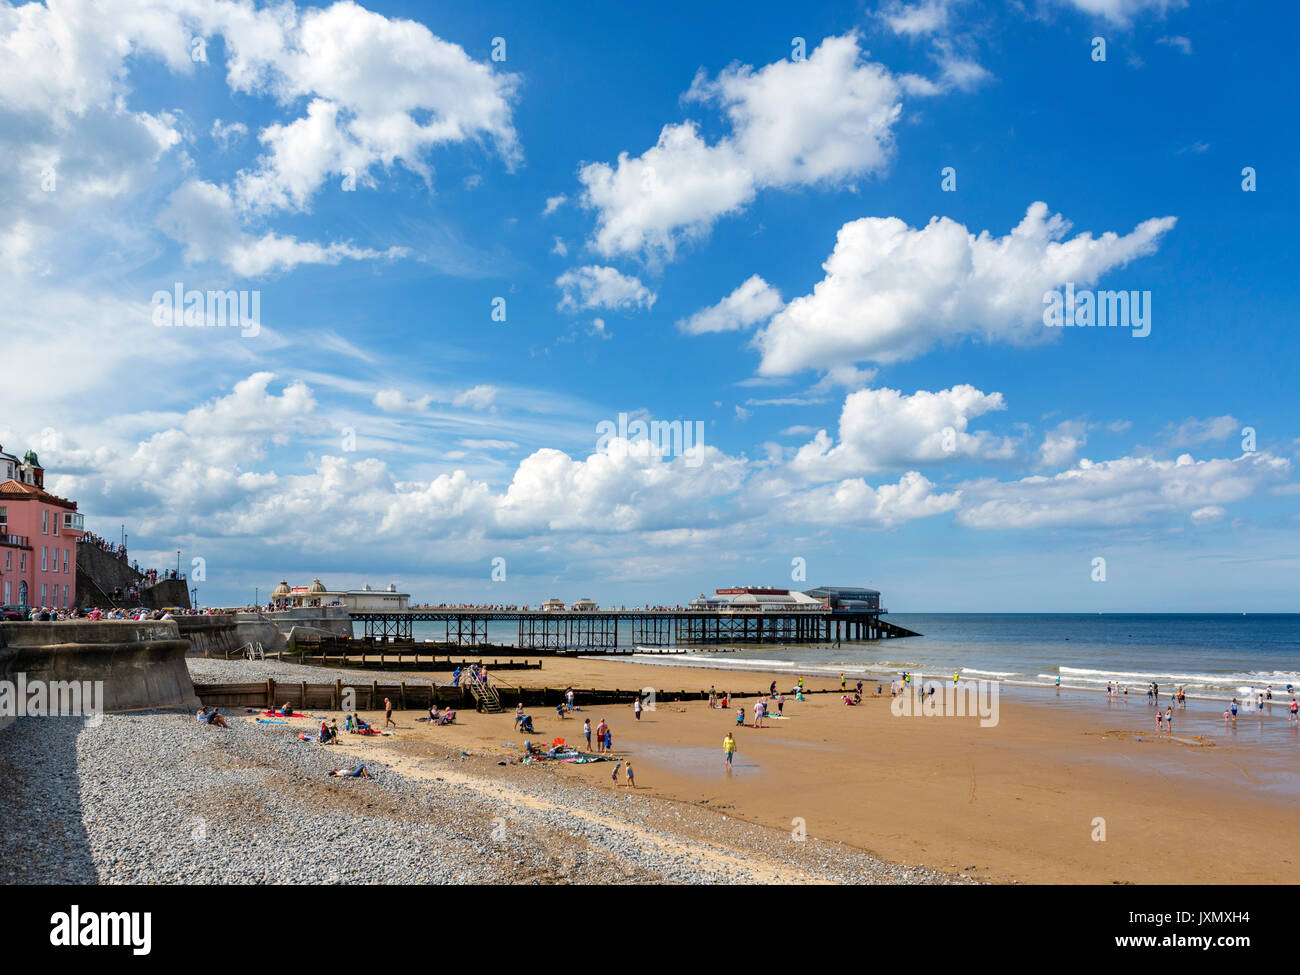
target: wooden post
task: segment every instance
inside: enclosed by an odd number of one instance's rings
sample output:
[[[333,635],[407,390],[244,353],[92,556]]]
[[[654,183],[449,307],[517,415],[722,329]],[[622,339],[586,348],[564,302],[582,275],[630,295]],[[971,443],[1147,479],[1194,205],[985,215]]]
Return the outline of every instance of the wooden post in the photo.
[[[342,683],[341,679],[336,679],[335,683],[333,707],[334,710],[341,710],[342,708],[341,700],[342,692]]]
[[[308,709],[307,704],[307,684],[305,680],[300,683],[300,707],[305,711]]]
[[[274,679],[268,678],[266,683],[267,689],[267,695],[266,706],[270,709],[275,709],[276,683]]]
[[[372,681],[372,685],[370,690],[369,705],[368,710],[372,711],[375,710],[375,701],[377,694],[377,681]]]
[[[406,700],[406,683],[404,680],[400,685],[399,699],[400,703],[400,710],[407,711]]]

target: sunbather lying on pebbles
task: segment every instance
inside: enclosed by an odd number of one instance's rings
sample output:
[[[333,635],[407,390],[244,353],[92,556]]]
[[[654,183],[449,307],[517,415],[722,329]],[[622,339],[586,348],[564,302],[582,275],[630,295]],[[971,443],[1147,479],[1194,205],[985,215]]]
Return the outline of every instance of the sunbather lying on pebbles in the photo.
[[[329,777],[371,778],[364,765],[359,765],[354,769],[350,770],[346,769],[333,770],[328,773]]]

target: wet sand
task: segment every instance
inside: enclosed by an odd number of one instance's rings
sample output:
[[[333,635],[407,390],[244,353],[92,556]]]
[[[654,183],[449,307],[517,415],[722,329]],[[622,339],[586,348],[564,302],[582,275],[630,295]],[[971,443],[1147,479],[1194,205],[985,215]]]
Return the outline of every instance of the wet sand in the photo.
[[[1293,851],[1300,837],[1294,757],[1300,754],[1300,735],[1288,730],[1285,716],[1269,718],[1267,742],[1243,741],[1203,706],[1180,716],[1175,739],[1155,735],[1153,711],[1134,695],[1127,706],[1107,705],[1104,693],[1003,692],[996,727],[982,727],[978,718],[901,717],[891,713],[889,693],[877,698],[873,682],[861,707],[845,706],[836,692],[786,700],[785,717],[764,728],[736,727],[735,710],[711,710],[704,701],[675,702],[675,690],[765,691],[771,679],[789,685],[793,676],[638,664],[625,661],[548,658],[542,671],[501,672],[499,682],[556,688],[658,688],[654,708],[635,721],[631,705],[600,706],[559,721],[553,709],[531,708],[536,730],[533,742],[580,741],[583,717],[611,724],[616,754],[633,760],[639,794],[704,808],[790,834],[802,822],[809,836],[848,845],[893,862],[915,863],[998,882],[1047,883],[1285,883],[1297,880]],[[449,747],[509,762],[521,758],[524,736],[513,731],[513,716],[466,713],[455,727],[431,728],[404,712],[393,738],[345,738],[348,750],[393,749],[422,741],[439,746],[423,753],[432,768]],[[609,788],[611,765],[548,763],[527,770]],[[721,740],[732,729],[739,745],[734,770],[724,770]],[[838,689],[838,680],[813,679],[805,686]],[[752,720],[752,698],[746,698],[747,721]]]

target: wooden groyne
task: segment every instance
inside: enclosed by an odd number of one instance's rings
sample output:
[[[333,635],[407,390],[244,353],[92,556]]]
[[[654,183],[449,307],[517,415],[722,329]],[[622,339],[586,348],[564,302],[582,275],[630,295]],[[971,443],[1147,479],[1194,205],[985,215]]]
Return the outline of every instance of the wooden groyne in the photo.
[[[315,666],[339,668],[453,673],[457,669],[468,670],[474,663],[491,671],[540,669],[543,661],[486,659],[482,653],[476,653],[472,659],[437,656],[431,646],[412,643],[385,644],[361,640],[324,640],[308,644],[301,644],[296,652],[283,652],[270,655],[275,659]]]
[[[389,697],[397,710],[423,710],[433,706],[475,709],[475,699],[467,686],[454,686],[449,683],[391,683],[346,681],[339,679],[330,684],[301,682],[217,683],[194,684],[195,692],[204,705],[231,708],[275,709],[287,703],[304,711],[382,710],[384,699]],[[640,689],[574,689],[575,704],[578,708],[631,703],[638,699],[662,704],[709,699],[709,690],[664,689],[647,687]],[[553,707],[564,702],[566,688],[525,688],[493,683],[502,705],[512,708],[521,703],[526,707]],[[754,699],[769,693],[761,690],[753,692],[730,692],[731,700]],[[804,695],[844,693],[836,689],[805,690]]]

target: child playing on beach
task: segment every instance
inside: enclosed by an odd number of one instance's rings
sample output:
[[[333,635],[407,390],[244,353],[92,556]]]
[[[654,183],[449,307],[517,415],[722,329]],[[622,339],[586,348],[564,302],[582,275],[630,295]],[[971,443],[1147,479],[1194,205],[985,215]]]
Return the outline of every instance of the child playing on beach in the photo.
[[[607,728],[604,735],[604,749],[607,753],[612,750],[612,731]]]
[[[614,787],[618,788],[618,778],[620,769],[622,764],[621,762],[617,762],[612,772],[612,776],[611,776]]]
[[[1294,725],[1300,722],[1300,704],[1295,697],[1292,697],[1289,707],[1289,724]]]
[[[1157,709],[1156,714],[1157,731],[1158,733],[1163,730],[1164,712],[1162,712]]]
[[[1172,705],[1166,708],[1165,716],[1166,730],[1168,735],[1172,737],[1173,725],[1173,710]]]
[[[634,773],[631,761],[629,760],[626,765],[625,772],[627,787],[635,789],[634,778]]]
[[[736,722],[737,726],[743,726],[745,722],[745,711],[743,707],[738,707],[736,714]]]

